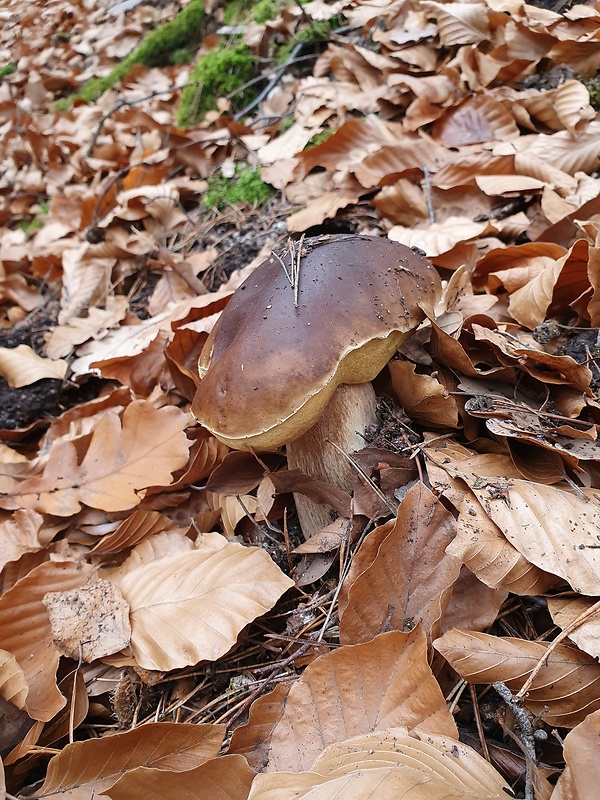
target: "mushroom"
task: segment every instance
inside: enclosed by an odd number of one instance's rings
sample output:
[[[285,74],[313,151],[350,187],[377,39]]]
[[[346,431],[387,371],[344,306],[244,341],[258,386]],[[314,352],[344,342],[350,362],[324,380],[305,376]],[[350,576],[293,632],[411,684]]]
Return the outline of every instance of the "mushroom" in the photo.
[[[283,256],[271,255],[237,289],[209,335],[198,361],[201,381],[191,409],[198,421],[221,441],[238,450],[274,450],[285,444],[289,466],[350,491],[354,477],[352,468],[332,443],[349,453],[364,446],[362,435],[375,418],[375,395],[371,382],[393,355],[401,343],[430,313],[440,294],[440,279],[429,261],[417,251],[384,238],[361,235],[322,236],[293,243]],[[306,539],[331,521],[328,509],[296,496],[300,523]]]

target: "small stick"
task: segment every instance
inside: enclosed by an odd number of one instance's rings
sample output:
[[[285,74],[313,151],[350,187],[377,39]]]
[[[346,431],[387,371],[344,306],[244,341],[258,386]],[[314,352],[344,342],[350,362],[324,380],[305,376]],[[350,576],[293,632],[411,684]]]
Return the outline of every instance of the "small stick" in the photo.
[[[435,216],[432,199],[430,173],[428,168],[426,164],[422,164],[422,168],[424,176],[425,190],[427,204],[429,215],[429,220],[430,224],[435,224]]]
[[[534,800],[534,794],[532,777],[530,765],[536,761],[535,742],[533,726],[529,714],[523,707],[519,696],[513,696],[509,688],[503,683],[498,681],[493,683],[493,687],[511,710],[519,727],[521,735],[521,740],[524,746],[526,757],[525,792],[525,800]]]
[[[469,686],[475,720],[483,754],[486,760],[491,764],[491,760],[482,724],[481,715],[478,702],[476,688],[472,683]]]
[[[107,112],[101,118],[94,134],[86,151],[85,155],[88,159],[91,155],[101,132],[103,126],[108,119],[117,111],[126,106],[132,106],[146,101],[162,94],[166,94],[174,92],[195,84],[195,82],[191,82],[180,85],[171,87],[167,89],[155,91],[143,97],[131,100],[121,99]]]

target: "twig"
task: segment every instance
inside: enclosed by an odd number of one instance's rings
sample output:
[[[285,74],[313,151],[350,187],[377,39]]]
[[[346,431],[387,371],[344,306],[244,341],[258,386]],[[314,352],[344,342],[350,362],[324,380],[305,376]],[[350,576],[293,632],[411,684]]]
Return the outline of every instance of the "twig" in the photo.
[[[426,164],[423,164],[422,167],[424,178],[425,187],[425,191],[427,206],[429,214],[429,220],[430,224],[435,224],[435,215],[433,205],[431,189],[431,184],[430,173],[428,168]]]
[[[244,108],[232,117],[237,121],[248,114],[257,106],[258,106],[277,84],[280,79],[287,69],[293,64],[301,60],[305,60],[309,58],[315,58],[314,54],[309,55],[296,58],[296,55],[305,43],[301,41],[296,44],[292,50],[288,59],[284,64],[277,68],[272,78],[259,94]]]
[[[328,439],[327,442],[335,448],[354,468],[358,473],[367,483],[373,491],[386,506],[394,516],[397,516],[398,508],[394,504],[389,501],[381,490],[370,477],[355,460],[334,442]]]
[[[146,101],[162,94],[168,94],[185,88],[194,85],[196,82],[191,82],[176,86],[161,90],[157,90],[143,97],[131,100],[121,99],[107,112],[101,118],[95,132],[86,151],[85,155],[88,159],[93,151],[105,122],[117,111],[126,106],[132,106]]]
[[[525,793],[525,800],[534,800],[534,794],[532,777],[531,764],[535,764],[536,757],[534,731],[530,716],[526,709],[523,708],[520,696],[513,696],[509,688],[503,683],[498,681],[493,683],[493,687],[510,709],[519,728],[526,757]]]
[[[600,611],[600,600],[581,614],[564,628],[561,632],[549,645],[543,656],[539,660],[526,681],[516,696],[519,701],[523,699],[541,670],[545,665],[550,655],[556,647],[576,629],[591,617]]]
[[[473,709],[474,716],[483,754],[486,760],[491,764],[491,760],[483,728],[477,695],[476,687],[472,684],[469,685]]]

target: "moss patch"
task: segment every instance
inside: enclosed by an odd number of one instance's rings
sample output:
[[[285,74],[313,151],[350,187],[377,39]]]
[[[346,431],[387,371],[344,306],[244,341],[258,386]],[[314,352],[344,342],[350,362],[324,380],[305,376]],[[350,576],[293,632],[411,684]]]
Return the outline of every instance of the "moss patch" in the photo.
[[[142,64],[148,67],[160,66],[169,62],[172,55],[200,41],[201,27],[205,17],[204,0],[193,0],[172,20],[146,36],[139,46],[105,76],[88,81],[78,93],[57,103],[57,110],[65,110],[77,99],[82,99],[88,102],[94,102],[107,90],[126,77],[135,65]]]
[[[330,32],[344,24],[344,17],[341,15],[337,15],[327,20],[319,21],[313,21],[311,25],[302,28],[287,42],[278,49],[276,58],[278,63],[282,64],[288,61],[295,46],[301,42],[311,43],[328,40]]]
[[[244,85],[252,77],[254,62],[252,52],[244,43],[233,46],[218,46],[212,50],[199,60],[192,72],[189,85],[182,92],[176,118],[177,125],[181,128],[189,128],[196,124],[208,110],[214,108],[218,97],[227,96]],[[252,90],[240,91],[237,99],[240,105],[244,105],[252,99]]]
[[[596,111],[600,110],[600,70],[593,75],[585,77],[579,76],[578,79],[588,90],[590,97],[590,104]]]
[[[5,77],[16,72],[17,68],[16,64],[10,63],[0,68],[0,81]]]
[[[247,164],[239,164],[233,177],[229,178],[224,177],[220,172],[215,174],[209,181],[209,185],[202,202],[206,208],[216,208],[222,210],[229,206],[241,204],[261,206],[271,197],[275,194],[275,190],[261,179],[259,169],[253,169]]]
[[[328,128],[313,135],[303,150],[307,150],[317,146],[328,140],[335,132],[334,130]]]

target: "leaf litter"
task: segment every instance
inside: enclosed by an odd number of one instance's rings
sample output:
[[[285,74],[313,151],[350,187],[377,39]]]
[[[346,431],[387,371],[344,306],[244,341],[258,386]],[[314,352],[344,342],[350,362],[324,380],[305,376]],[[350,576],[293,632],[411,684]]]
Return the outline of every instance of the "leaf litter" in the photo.
[[[113,69],[148,36],[193,3],[48,4],[17,1],[0,13],[0,267],[0,461],[0,797],[113,797],[310,798],[463,797],[518,797],[569,800],[596,797],[599,664],[599,343],[600,198],[598,93],[600,4],[510,1],[271,3],[262,15],[207,1],[190,51],[134,68],[95,97],[59,103]],[[377,381],[381,430],[353,460],[357,474],[352,494],[285,467],[284,453],[234,453],[195,423],[189,407],[201,382],[197,362],[207,336],[236,288],[271,251],[283,252],[287,237],[332,233],[375,234],[423,250],[441,274],[445,292],[434,316],[400,350]],[[243,44],[260,65],[250,104],[242,86],[223,97],[191,128],[180,128],[179,100],[194,75],[188,59],[201,59],[218,44]],[[332,508],[331,523],[305,543],[294,510],[294,491]],[[210,200],[244,174],[267,187],[243,200]]]

